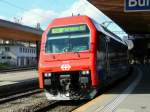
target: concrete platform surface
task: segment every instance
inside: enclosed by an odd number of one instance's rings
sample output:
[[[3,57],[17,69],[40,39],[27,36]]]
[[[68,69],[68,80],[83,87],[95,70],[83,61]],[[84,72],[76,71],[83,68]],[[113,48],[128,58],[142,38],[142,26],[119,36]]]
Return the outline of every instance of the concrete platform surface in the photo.
[[[135,69],[133,74],[125,80],[120,83],[117,85],[116,85],[110,90],[108,92],[101,95],[84,105],[73,111],[74,112],[150,112],[150,66],[146,65],[142,65],[140,66],[136,66],[136,69]]]
[[[37,78],[38,78],[38,72],[35,70],[30,70],[28,71],[24,71],[14,72],[0,73],[0,86],[2,86],[12,84],[18,83],[25,80],[29,80],[32,79],[30,80]]]
[[[140,66],[140,67],[142,71],[142,77],[136,88],[134,90],[121,104],[117,107],[116,112],[150,112],[150,66],[146,66],[146,65],[144,66]]]

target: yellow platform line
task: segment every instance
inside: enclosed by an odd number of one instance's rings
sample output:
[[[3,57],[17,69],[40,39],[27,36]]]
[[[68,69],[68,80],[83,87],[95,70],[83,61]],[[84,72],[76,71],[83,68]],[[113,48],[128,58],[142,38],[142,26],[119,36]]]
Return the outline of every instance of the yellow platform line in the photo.
[[[88,110],[88,108],[92,108],[95,105],[95,106],[100,103],[103,102],[105,99],[108,98],[109,95],[105,93],[105,94],[99,96],[96,98],[92,100],[89,102],[83,105],[84,105],[76,109],[74,111],[71,112],[86,112]],[[97,108],[99,108],[99,105],[98,106]],[[96,108],[96,107],[95,108]]]

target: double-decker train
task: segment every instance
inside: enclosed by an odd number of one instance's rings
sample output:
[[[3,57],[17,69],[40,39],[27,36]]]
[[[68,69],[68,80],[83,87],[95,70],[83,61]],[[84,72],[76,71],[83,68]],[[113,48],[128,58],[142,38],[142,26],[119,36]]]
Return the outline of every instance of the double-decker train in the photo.
[[[117,36],[109,31],[104,27],[98,24],[90,18],[86,16],[71,16],[73,17],[58,18],[54,19],[43,34],[41,44],[39,64],[39,76],[40,88],[44,89],[46,96],[48,100],[70,100],[89,99],[93,98],[97,93],[100,88],[104,87],[109,84],[124,76],[128,73],[129,68],[128,61],[128,48],[126,44]]]

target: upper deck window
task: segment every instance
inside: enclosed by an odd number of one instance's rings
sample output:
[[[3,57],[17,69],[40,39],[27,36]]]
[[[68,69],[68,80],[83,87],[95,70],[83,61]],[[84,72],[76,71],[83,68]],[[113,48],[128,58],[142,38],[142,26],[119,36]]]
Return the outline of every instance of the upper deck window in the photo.
[[[46,47],[45,45],[46,51],[46,53],[55,53],[72,52],[78,52],[82,51],[89,50],[89,46],[90,34],[89,27],[88,29],[87,25],[70,25],[72,26],[57,27],[50,29],[50,30],[47,36]]]

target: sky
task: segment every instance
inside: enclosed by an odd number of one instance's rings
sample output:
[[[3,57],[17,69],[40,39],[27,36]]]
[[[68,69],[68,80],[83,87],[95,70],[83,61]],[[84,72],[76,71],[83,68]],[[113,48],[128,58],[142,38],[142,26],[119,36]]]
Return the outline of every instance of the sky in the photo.
[[[16,19],[16,18],[20,20],[21,23],[27,25],[31,26],[35,26],[37,22],[38,23],[41,23],[42,27],[46,27],[46,26],[52,19],[56,17],[61,13],[69,8],[76,0],[0,0],[0,18],[3,19],[11,21],[15,21]]]
[[[57,17],[61,17],[70,15],[73,13],[77,14],[80,11],[84,13],[88,13],[92,10],[85,10],[87,5],[80,2],[86,0],[0,0],[0,19],[2,19],[15,22],[13,21],[19,20],[20,23],[28,26],[35,27],[37,23],[40,23],[43,30],[44,29],[45,29],[52,20]],[[102,13],[100,11],[100,16],[97,16],[95,15],[96,18],[100,18],[102,19],[96,19],[101,21],[99,21],[100,24],[104,23],[109,29],[115,32],[122,31],[119,27],[118,27],[107,17]],[[123,36],[122,32],[120,35],[118,32],[118,35],[123,37]],[[93,12],[91,12],[91,15],[93,15]],[[84,6],[86,7],[83,7]]]

